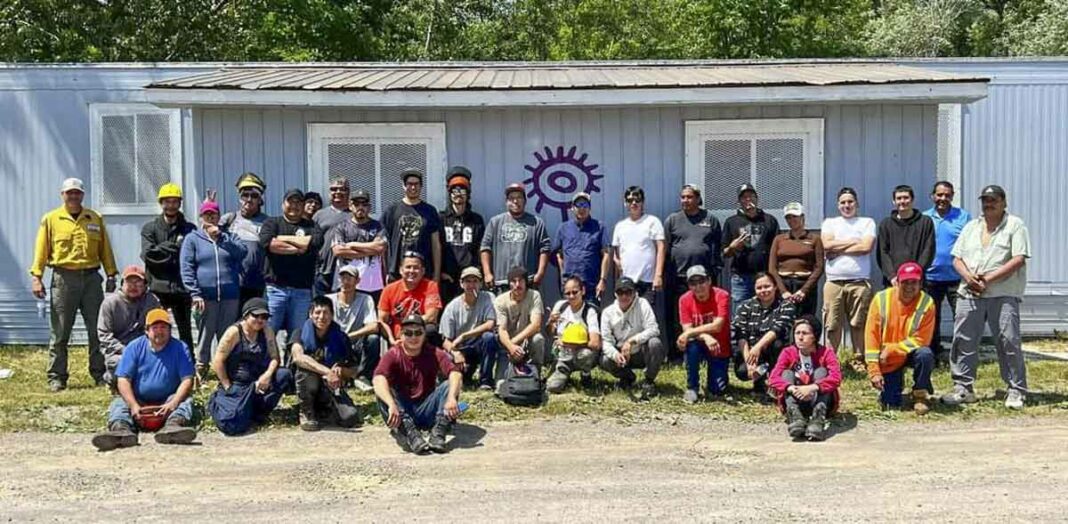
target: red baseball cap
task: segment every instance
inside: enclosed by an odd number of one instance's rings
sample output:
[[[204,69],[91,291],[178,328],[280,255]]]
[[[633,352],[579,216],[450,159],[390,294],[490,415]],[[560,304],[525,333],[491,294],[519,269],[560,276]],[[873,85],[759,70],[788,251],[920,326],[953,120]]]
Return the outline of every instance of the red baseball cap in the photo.
[[[897,274],[897,281],[902,282],[912,280],[923,280],[923,269],[917,262],[907,262],[899,267]]]

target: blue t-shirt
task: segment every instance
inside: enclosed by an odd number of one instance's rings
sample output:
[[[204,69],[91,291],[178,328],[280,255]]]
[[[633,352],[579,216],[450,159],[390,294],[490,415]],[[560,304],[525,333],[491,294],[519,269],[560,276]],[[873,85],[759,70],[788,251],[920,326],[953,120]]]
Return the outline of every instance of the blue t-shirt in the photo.
[[[139,403],[155,404],[165,402],[167,398],[177,392],[178,387],[183,380],[194,376],[195,370],[186,345],[177,338],[171,338],[167,345],[160,351],[153,351],[147,336],[142,335],[126,346],[116,370],[116,377],[129,379],[132,383],[135,396]]]
[[[934,260],[926,270],[926,280],[930,281],[947,282],[959,281],[961,277],[953,267],[953,261],[952,250],[965,225],[972,219],[967,211],[957,207],[952,207],[945,217],[940,216],[933,206],[922,214],[931,217],[935,225],[935,232],[936,250]]]
[[[596,285],[600,277],[600,268],[603,250],[610,245],[607,230],[595,219],[591,217],[580,225],[573,219],[560,225],[553,241],[552,252],[562,252],[564,259],[564,267],[560,269],[563,275],[578,274],[587,287]]]

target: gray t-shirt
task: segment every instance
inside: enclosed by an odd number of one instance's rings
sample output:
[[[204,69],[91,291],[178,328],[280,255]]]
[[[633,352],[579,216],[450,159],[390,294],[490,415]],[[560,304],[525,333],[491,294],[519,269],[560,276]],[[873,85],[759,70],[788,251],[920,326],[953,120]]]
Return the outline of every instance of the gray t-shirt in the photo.
[[[442,317],[440,332],[445,338],[450,340],[469,330],[490,320],[496,320],[496,315],[493,302],[494,298],[492,294],[486,291],[481,291],[477,294],[475,304],[469,308],[464,300],[464,294],[455,298],[445,307]]]
[[[539,254],[550,252],[551,244],[544,222],[541,218],[526,212],[517,219],[507,212],[495,216],[490,219],[481,243],[481,251],[489,251],[492,256],[492,269],[496,285],[507,284],[507,274],[512,267],[521,266],[528,268],[532,273],[537,270]]]
[[[330,229],[339,223],[352,217],[351,213],[349,209],[340,210],[330,205],[317,211],[311,220],[325,233]]]
[[[357,291],[351,304],[347,305],[342,303],[339,296],[341,292],[325,295],[333,302],[335,321],[342,329],[347,334],[358,330],[368,323],[378,321],[374,301],[370,295]]]

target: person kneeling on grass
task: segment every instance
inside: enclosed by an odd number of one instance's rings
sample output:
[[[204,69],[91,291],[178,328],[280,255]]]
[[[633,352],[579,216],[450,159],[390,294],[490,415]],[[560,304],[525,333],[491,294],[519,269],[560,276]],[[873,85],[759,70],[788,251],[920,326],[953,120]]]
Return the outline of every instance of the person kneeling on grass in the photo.
[[[914,413],[924,416],[929,410],[928,400],[933,391],[931,376],[934,368],[935,358],[930,346],[934,330],[936,303],[921,289],[923,278],[923,268],[915,262],[907,262],[898,269],[895,285],[876,294],[869,308],[865,330],[865,358],[872,387],[880,391],[880,404],[885,409],[903,407],[902,391],[904,387],[904,367],[912,367],[914,383],[911,393]]]
[[[837,411],[839,400],[838,389],[842,380],[840,366],[833,348],[817,344],[823,327],[812,315],[806,315],[793,323],[794,344],[783,348],[769,377],[769,387],[777,393],[779,409],[785,413],[789,435],[796,439],[806,437],[814,442],[824,440],[825,419]]]
[[[605,309],[600,320],[603,336],[603,355],[599,366],[619,379],[619,386],[627,391],[636,383],[636,376],[633,370],[644,368],[644,378],[638,393],[638,400],[647,400],[656,393],[655,381],[666,354],[666,348],[660,338],[660,331],[652,307],[644,297],[637,296],[637,284],[630,277],[621,277],[615,285],[616,301]]]
[[[324,296],[312,298],[309,315],[292,346],[293,364],[295,368],[296,391],[300,408],[300,428],[305,431],[318,431],[322,428],[321,419],[347,429],[362,424],[359,411],[343,387],[345,382],[355,377],[357,372],[350,340],[334,321],[333,301]]]
[[[589,388],[592,384],[592,369],[597,365],[602,345],[601,332],[599,324],[599,312],[596,306],[585,301],[585,286],[578,275],[570,275],[565,278],[563,292],[565,298],[555,304],[551,311],[548,323],[548,331],[557,335],[552,349],[556,359],[555,369],[547,381],[547,390],[551,393],[561,393],[567,386],[571,374],[575,371],[580,371],[580,382],[583,388]]]
[[[115,372],[119,395],[114,398],[109,407],[107,431],[93,437],[92,444],[101,451],[138,445],[137,430],[142,429],[148,431],[156,429],[155,440],[162,444],[188,444],[196,438],[197,432],[189,425],[193,415],[191,396],[195,371],[187,346],[179,340],[171,337],[170,317],[167,311],[157,307],[146,314],[146,335],[136,339],[126,346]]]
[[[683,400],[687,403],[695,403],[698,399],[699,375],[701,362],[706,362],[708,367],[706,392],[709,397],[720,397],[725,393],[729,378],[728,373],[731,353],[730,342],[730,296],[725,290],[713,286],[707,272],[703,266],[697,264],[686,271],[686,279],[689,290],[680,297],[678,303],[680,323],[683,331],[676,340],[676,346],[684,352],[687,377],[687,388]]]
[[[401,340],[382,357],[374,373],[373,384],[380,411],[386,423],[403,441],[412,453],[419,454],[448,452],[444,441],[460,413],[458,398],[462,385],[462,372],[453,363],[447,352],[430,344],[426,338],[426,322],[420,315],[412,314],[401,322]],[[422,435],[421,430],[430,430],[429,443]],[[438,378],[445,379],[438,384]]]
[[[263,425],[272,410],[276,407],[283,394],[292,384],[293,376],[289,369],[279,369],[280,359],[273,331],[267,325],[269,315],[267,301],[261,298],[254,298],[246,302],[242,311],[242,319],[230,327],[224,332],[211,365],[219,380],[219,387],[211,396],[208,407],[217,427],[226,435],[235,435],[245,433],[254,425]]]
[[[767,273],[759,272],[754,277],[756,296],[741,303],[737,309],[733,321],[735,372],[738,379],[743,381],[752,380],[754,393],[772,395],[771,391],[766,391],[767,374],[775,364],[783,347],[788,343],[790,330],[796,314],[795,306],[791,301],[780,298],[775,288],[774,280]]]

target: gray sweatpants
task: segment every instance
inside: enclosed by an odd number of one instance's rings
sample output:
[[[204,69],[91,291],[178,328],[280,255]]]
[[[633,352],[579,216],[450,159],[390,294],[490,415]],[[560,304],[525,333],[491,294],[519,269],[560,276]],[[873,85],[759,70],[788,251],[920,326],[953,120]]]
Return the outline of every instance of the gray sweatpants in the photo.
[[[1016,297],[976,298],[962,296],[958,301],[955,316],[953,342],[950,355],[952,377],[955,385],[960,385],[972,390],[974,385],[979,364],[978,348],[985,326],[989,327],[995,343],[1002,378],[1009,388],[1027,393],[1026,367],[1021,345],[1019,305],[1021,300]]]
[[[197,364],[210,365],[213,354],[212,349],[213,342],[221,338],[227,328],[238,320],[240,300],[236,299],[217,301],[206,300],[204,309],[197,324],[198,332],[197,348],[195,355]]]
[[[645,381],[654,382],[666,357],[666,348],[657,336],[648,341],[639,345],[632,350],[631,355],[625,367],[629,369],[644,369]],[[602,353],[600,365],[602,369],[619,378],[622,372],[622,368],[615,360]]]

